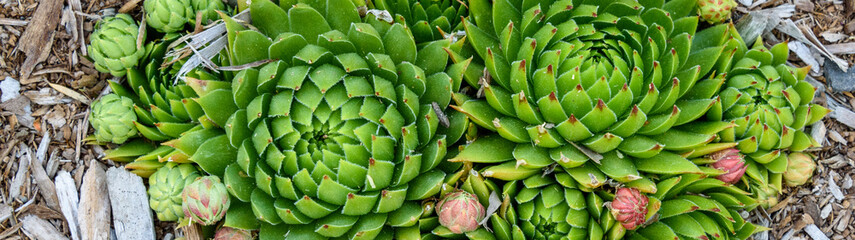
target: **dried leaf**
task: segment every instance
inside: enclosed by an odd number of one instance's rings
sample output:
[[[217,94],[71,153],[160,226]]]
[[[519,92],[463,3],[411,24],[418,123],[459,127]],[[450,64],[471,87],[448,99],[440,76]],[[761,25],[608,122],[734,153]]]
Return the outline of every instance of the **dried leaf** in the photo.
[[[59,92],[65,95],[83,103],[88,105],[91,101],[85,96],[71,89],[61,85],[52,83],[49,83],[50,86]]]

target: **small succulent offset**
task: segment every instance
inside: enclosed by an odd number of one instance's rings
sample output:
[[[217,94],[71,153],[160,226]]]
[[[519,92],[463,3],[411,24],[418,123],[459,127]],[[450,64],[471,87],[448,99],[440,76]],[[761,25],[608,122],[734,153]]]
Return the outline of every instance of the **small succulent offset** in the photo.
[[[182,193],[182,208],[185,216],[195,222],[206,226],[215,224],[221,220],[225,215],[230,205],[230,196],[224,184],[220,182],[219,178],[215,176],[205,176],[197,179],[185,187]]]
[[[457,190],[445,195],[436,205],[435,209],[441,225],[447,228],[452,232],[458,234],[473,231],[479,228],[479,222],[485,217],[486,213],[484,206],[480,203],[478,199],[474,194],[461,190]]]
[[[133,123],[138,120],[133,110],[133,100],[116,94],[109,94],[104,96],[92,103],[89,121],[92,126],[95,130],[95,137],[98,142],[110,142],[118,144],[122,144],[129,139],[137,136],[137,131]]]
[[[170,162],[160,168],[153,174],[149,178],[149,186],[148,193],[150,206],[155,211],[157,218],[161,221],[177,221],[185,216],[182,206],[182,193],[185,187],[190,184],[196,179],[200,177],[199,173],[195,167],[191,164],[178,164]]]
[[[127,69],[134,68],[138,65],[140,60],[145,55],[145,48],[141,45],[137,44],[138,38],[144,39],[146,35],[140,36],[139,26],[131,16],[126,14],[118,14],[114,16],[105,18],[98,22],[95,27],[95,31],[90,36],[90,42],[87,48],[89,54],[97,70],[118,77],[124,76]],[[145,34],[144,30],[141,34]]]
[[[698,14],[701,18],[703,20],[711,24],[718,24],[727,21],[731,16],[731,11],[737,6],[737,2],[734,0],[698,0],[697,4],[698,8]]]
[[[809,181],[813,175],[813,173],[816,169],[816,164],[812,156],[808,154],[804,153],[791,153],[788,157],[788,166],[786,171],[784,172],[783,177],[787,186],[793,187],[802,185]]]
[[[717,179],[727,183],[733,184],[739,181],[744,174],[747,168],[741,154],[739,154],[739,150],[731,148],[732,149],[726,149],[709,155],[715,162],[710,165],[710,167],[724,171],[724,173],[715,177]]]
[[[230,87],[199,94],[198,101],[212,122],[225,128],[226,147],[237,149],[235,160],[222,167],[223,181],[235,200],[226,216],[225,226],[249,229],[260,228],[260,236],[287,230],[289,238],[314,239],[343,237],[365,239],[392,234],[392,228],[414,227],[423,213],[419,201],[440,193],[439,185],[447,174],[434,168],[444,159],[449,135],[437,133],[440,126],[436,108],[445,109],[462,78],[466,63],[448,66],[448,57],[443,48],[451,44],[447,39],[426,43],[419,48],[404,24],[381,21],[370,15],[361,20],[355,4],[348,0],[327,1],[277,6],[269,1],[259,0],[249,6],[254,29],[247,29],[230,18],[224,18],[228,30],[230,65],[238,66],[259,61],[269,61],[261,66],[235,71]],[[463,130],[457,129],[454,140],[462,135]],[[196,161],[204,170],[207,161]],[[258,221],[241,218],[253,215]]]
[[[159,32],[167,33],[176,32],[184,29],[188,22],[195,20],[196,15],[190,0],[145,0],[143,6],[146,14],[145,18],[147,24]]]

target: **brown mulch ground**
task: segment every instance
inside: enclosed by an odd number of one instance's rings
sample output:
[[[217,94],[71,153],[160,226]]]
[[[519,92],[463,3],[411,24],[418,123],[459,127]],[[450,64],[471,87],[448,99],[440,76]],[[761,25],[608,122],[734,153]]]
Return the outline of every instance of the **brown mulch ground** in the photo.
[[[0,195],[0,239],[30,239],[23,233],[18,217],[34,214],[53,223],[59,230],[68,235],[68,227],[59,211],[48,208],[42,195],[37,193],[35,183],[24,181],[24,191],[17,198],[11,198],[9,191],[21,157],[23,146],[36,150],[46,133],[52,136],[47,153],[50,160],[46,164],[51,180],[60,169],[70,172],[79,187],[90,160],[97,159],[104,152],[101,148],[82,144],[81,138],[91,133],[85,121],[88,105],[81,101],[97,98],[106,86],[108,75],[99,73],[81,54],[77,28],[70,24],[68,14],[59,21],[52,34],[46,35],[47,42],[36,49],[18,49],[27,39],[23,39],[27,28],[36,27],[32,17],[41,3],[60,1],[64,8],[50,16],[59,18],[72,0],[0,0],[0,82],[8,76],[21,81],[21,97],[0,105]],[[852,187],[855,174],[855,130],[832,119],[825,119],[824,123],[829,136],[837,134],[841,137],[830,137],[821,150],[814,152],[821,161],[812,183],[798,188],[787,188],[780,198],[780,203],[759,216],[772,230],[754,239],[811,239],[803,230],[813,224],[832,239],[855,239],[855,215],[855,191]],[[796,2],[797,8],[792,20],[805,19],[816,35],[826,32],[835,32],[850,36],[833,42],[821,37],[824,44],[854,42],[855,22],[852,17],[853,1],[812,1],[786,0],[770,1],[759,8],[773,7],[782,4]],[[82,31],[86,37],[93,30],[94,18],[105,13],[117,12],[127,1],[113,0],[83,0],[77,15],[83,20]],[[855,109],[855,97],[850,93],[832,93],[828,89],[826,97],[831,97],[851,109]],[[158,227],[158,239],[175,232],[171,225],[161,223]],[[84,95],[85,99],[67,97],[62,86]],[[37,56],[38,64],[26,64],[27,50]],[[27,80],[21,78],[22,67],[30,67],[32,74]],[[851,64],[855,63],[855,55],[838,55]],[[14,209],[11,217],[3,218],[8,208]],[[814,76],[821,82],[826,82],[823,76]],[[780,40],[788,40],[785,36],[776,33]],[[798,58],[791,58],[796,65],[801,64]],[[139,14],[139,5],[132,12]],[[109,166],[111,162],[101,161]]]

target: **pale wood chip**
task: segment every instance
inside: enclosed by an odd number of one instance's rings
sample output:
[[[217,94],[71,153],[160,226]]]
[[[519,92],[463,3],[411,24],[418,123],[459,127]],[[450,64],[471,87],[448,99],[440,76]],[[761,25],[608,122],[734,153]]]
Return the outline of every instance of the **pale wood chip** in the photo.
[[[851,42],[847,43],[833,44],[826,45],[826,48],[830,53],[835,54],[855,54],[855,42]]]
[[[57,196],[60,202],[61,211],[69,227],[72,239],[76,240],[80,239],[80,230],[78,224],[78,203],[79,201],[77,189],[73,179],[69,173],[65,171],[61,171],[56,178],[55,181]],[[88,240],[93,238],[84,238]]]
[[[829,239],[822,230],[821,230],[814,224],[808,224],[804,229],[807,234],[814,240],[829,240]]]
[[[35,180],[39,188],[42,195],[45,199],[47,206],[54,210],[60,210],[58,197],[56,192],[54,183],[50,179],[41,164],[35,159],[33,159],[33,154],[29,147],[26,151],[27,157],[30,163],[30,167],[32,170],[32,176]]]
[[[11,217],[13,212],[13,208],[11,206],[4,204],[0,204],[0,222],[3,222]]]
[[[828,189],[832,194],[832,195],[835,199],[839,201],[843,200],[845,196],[838,186],[834,180],[829,177],[828,181],[829,185],[828,184]]]
[[[0,18],[0,25],[15,26],[25,26],[29,23],[26,21],[13,19],[7,18]]]
[[[29,163],[28,158],[21,157],[19,158],[18,169],[12,180],[10,185],[9,196],[10,199],[6,202],[11,202],[12,200],[21,196],[21,189],[26,179],[26,174],[29,168]]]
[[[47,152],[51,141],[51,136],[49,131],[45,131],[41,141],[40,142],[36,152],[36,159],[37,159],[40,166],[44,165],[47,156]]]
[[[67,87],[58,84],[50,83],[49,84],[50,86],[59,92],[65,95],[83,103],[87,105],[91,103],[91,101],[85,96]]]
[[[100,163],[95,160],[91,160],[89,169],[86,171],[81,188],[81,198],[78,218],[81,228],[81,233],[82,239],[99,239],[108,240],[110,237],[110,226],[111,228],[110,218],[111,214],[109,194],[106,182],[106,173]]]
[[[43,240],[54,240],[69,239],[66,237],[49,222],[34,215],[27,215],[22,218],[23,228],[27,234],[29,236],[34,239]]]

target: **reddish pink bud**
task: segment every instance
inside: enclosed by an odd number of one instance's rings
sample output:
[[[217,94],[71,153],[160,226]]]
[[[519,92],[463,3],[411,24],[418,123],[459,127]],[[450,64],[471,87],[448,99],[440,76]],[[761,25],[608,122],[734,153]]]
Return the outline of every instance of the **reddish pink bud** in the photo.
[[[744,162],[743,157],[739,152],[739,150],[731,148],[732,149],[725,149],[709,155],[709,156],[712,159],[717,161],[711,164],[712,169],[713,168],[725,171],[725,173],[717,176],[716,179],[732,184],[736,183],[741,179],[745,172],[747,167]]]
[[[479,222],[485,217],[486,213],[484,206],[480,203],[475,195],[461,190],[457,190],[445,195],[435,208],[438,215],[440,224],[450,230],[451,232],[459,234],[475,230],[479,227]]]
[[[251,231],[246,230],[227,227],[221,227],[216,233],[213,239],[216,240],[252,240],[253,238]]]
[[[611,204],[611,212],[617,221],[619,221],[624,228],[628,230],[633,230],[643,224],[644,224],[647,213],[648,197],[642,194],[635,188],[619,188],[616,192],[613,202]]]

